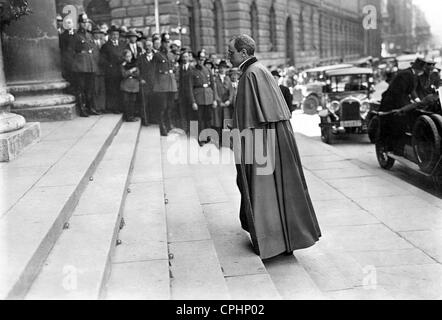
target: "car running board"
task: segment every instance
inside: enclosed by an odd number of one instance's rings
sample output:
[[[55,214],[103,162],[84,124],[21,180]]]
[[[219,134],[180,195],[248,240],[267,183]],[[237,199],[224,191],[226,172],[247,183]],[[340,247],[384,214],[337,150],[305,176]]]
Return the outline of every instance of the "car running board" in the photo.
[[[415,163],[401,156],[399,156],[389,152],[387,152],[388,157],[389,157],[401,163],[414,171],[415,171],[427,177],[431,177],[432,175],[421,171],[419,166]]]

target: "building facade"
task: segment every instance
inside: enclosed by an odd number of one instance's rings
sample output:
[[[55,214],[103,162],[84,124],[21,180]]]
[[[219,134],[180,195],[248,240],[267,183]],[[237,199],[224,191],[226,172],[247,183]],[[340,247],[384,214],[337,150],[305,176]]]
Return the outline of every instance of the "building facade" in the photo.
[[[68,5],[74,5],[83,10],[96,22],[136,28],[149,35],[155,32],[171,32],[173,39],[180,39],[184,46],[197,50],[204,48],[209,52],[224,55],[229,38],[235,34],[246,33],[254,37],[258,45],[257,55],[266,65],[283,65],[288,64],[300,67],[351,60],[366,55],[379,56],[381,52],[380,29],[365,30],[362,23],[364,16],[363,7],[370,4],[380,8],[380,0],[202,0],[158,0],[158,6],[160,30],[156,30],[155,7],[155,0],[56,0],[58,14],[67,15],[62,10]]]

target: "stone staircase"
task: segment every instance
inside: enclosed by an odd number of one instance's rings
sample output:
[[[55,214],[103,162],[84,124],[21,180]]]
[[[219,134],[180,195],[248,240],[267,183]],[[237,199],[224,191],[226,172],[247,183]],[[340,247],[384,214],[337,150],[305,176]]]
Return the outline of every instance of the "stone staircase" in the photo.
[[[295,252],[295,256],[285,257],[263,262],[253,252],[248,236],[241,229],[238,219],[240,196],[235,184],[236,172],[231,163],[206,165],[219,151],[214,145],[198,146],[197,142],[176,134],[166,138],[160,137],[158,126],[141,127],[140,123],[123,123],[120,116],[103,116],[82,135],[80,139],[57,154],[60,160],[46,169],[41,178],[28,187],[28,191],[14,202],[7,204],[5,213],[0,217],[0,231],[7,236],[0,249],[1,279],[0,293],[2,299],[91,299],[210,300],[331,299],[343,297],[335,292],[341,290],[361,290],[360,266],[341,253],[333,251],[321,244],[308,250]],[[38,157],[36,152],[33,158],[43,166],[50,155]],[[40,147],[41,152],[55,145],[49,143]],[[230,150],[224,148],[221,155],[228,158]],[[68,139],[70,131],[68,127],[63,133]],[[358,291],[362,298],[372,297]],[[194,163],[188,159],[200,159]],[[69,123],[72,128],[79,124]]]

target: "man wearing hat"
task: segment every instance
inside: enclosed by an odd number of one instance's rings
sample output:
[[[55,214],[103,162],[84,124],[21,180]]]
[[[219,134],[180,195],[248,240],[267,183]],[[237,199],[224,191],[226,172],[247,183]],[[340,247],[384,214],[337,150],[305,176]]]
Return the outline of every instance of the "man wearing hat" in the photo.
[[[160,131],[162,136],[167,136],[168,132],[172,129],[171,113],[174,107],[175,99],[175,94],[177,91],[177,85],[175,75],[176,71],[175,62],[175,56],[171,53],[169,48],[170,42],[170,35],[164,32],[161,36],[161,46],[158,52],[155,53],[153,58],[154,64],[154,72],[155,76],[154,91],[156,94],[158,101],[158,106],[160,113]]]
[[[137,61],[138,57],[143,53],[143,48],[141,48],[138,44],[138,40],[140,39],[140,35],[135,30],[131,29],[126,35],[126,37],[128,40],[128,42],[125,48],[126,49],[130,50],[132,52],[134,61]]]
[[[216,90],[216,100],[219,107],[213,110],[213,115],[212,124],[214,128],[218,133],[220,138],[220,143],[222,138],[222,128],[227,129],[224,121],[232,119],[233,109],[233,104],[234,92],[232,82],[227,74],[227,71],[229,67],[225,60],[221,60],[218,66],[218,72],[215,76],[214,79]]]
[[[294,111],[293,104],[293,97],[290,91],[290,89],[282,84],[280,84],[279,86],[289,109],[292,113]],[[279,82],[281,76],[280,74],[277,70],[273,70],[271,73],[279,85]]]
[[[106,101],[106,110],[117,114],[121,113],[122,108],[121,104],[122,100],[120,88],[121,78],[121,71],[120,69],[124,47],[120,40],[120,30],[115,26],[111,26],[108,32],[109,34],[109,40],[103,46],[101,50],[101,56],[103,60],[103,64],[105,75]]]
[[[190,96],[192,100],[192,108],[196,111],[198,111],[198,119],[199,133],[205,129],[210,128],[211,124],[213,109],[218,107],[215,97],[215,85],[211,71],[206,67],[204,65],[207,57],[205,51],[199,51],[197,54],[197,65],[191,70],[189,78],[189,84]],[[205,142],[203,140],[200,145]]]
[[[60,36],[59,47],[60,45],[61,58],[62,74],[63,78],[67,80],[71,85],[71,89],[74,85],[74,75],[72,71],[72,66],[74,54],[74,50],[73,47],[75,35],[74,24],[71,18],[67,18],[65,22],[64,27],[66,28]]]
[[[94,55],[98,48],[96,47],[91,35],[87,30],[89,22],[88,16],[84,13],[79,16],[79,28],[73,39],[73,46],[74,52],[72,68],[77,95],[77,102],[79,106],[80,116],[87,117],[90,115],[98,115],[99,113],[95,110],[94,99],[94,78],[98,68]]]
[[[418,78],[424,74],[426,63],[422,58],[417,58],[411,67],[400,71],[397,74],[392,80],[387,90],[383,94],[379,111],[384,112],[388,112],[401,109],[403,107],[412,103],[421,102],[416,92]],[[380,138],[389,149],[392,147],[394,141],[396,141],[402,137],[403,133],[406,129],[406,119],[404,115],[395,113],[393,114],[381,117],[381,127]]]
[[[101,49],[105,42],[104,38],[105,34],[103,30],[96,25],[92,30],[93,37],[96,48],[94,51],[94,56],[95,62],[98,67],[96,74],[95,72],[94,91],[94,97],[96,110],[100,112],[105,112],[106,94],[105,87],[104,66],[102,57],[101,53]]]

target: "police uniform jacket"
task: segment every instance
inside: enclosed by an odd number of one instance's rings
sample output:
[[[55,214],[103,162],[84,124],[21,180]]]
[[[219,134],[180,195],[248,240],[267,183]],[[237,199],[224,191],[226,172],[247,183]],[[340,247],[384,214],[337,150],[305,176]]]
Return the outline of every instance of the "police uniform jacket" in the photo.
[[[85,30],[79,30],[75,35],[73,41],[74,56],[73,58],[72,71],[80,73],[96,73],[98,69],[98,66],[94,57],[94,52],[100,49],[95,45],[95,44],[92,38],[92,35]]]
[[[107,77],[116,77],[116,78],[120,77],[121,73],[120,67],[122,62],[122,54],[124,49],[124,45],[119,40],[118,45],[114,45],[112,41],[110,40],[105,43],[101,49],[101,51],[105,73]]]
[[[162,49],[155,53],[153,58],[154,64],[154,73],[155,77],[154,88],[154,92],[177,92],[177,85],[175,75],[176,70],[175,63],[175,55]]]
[[[411,68],[398,72],[396,76],[394,77],[387,90],[383,93],[382,98],[380,110],[385,112],[401,108],[410,103],[412,98],[412,96],[416,95],[417,80],[417,76]]]
[[[212,74],[209,69],[204,66],[197,65],[191,71],[189,77],[189,85],[190,95],[192,99],[192,103],[196,103],[198,105],[211,105],[215,100],[215,86]]]

